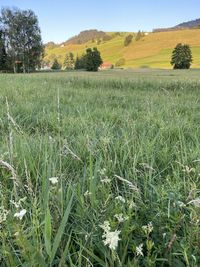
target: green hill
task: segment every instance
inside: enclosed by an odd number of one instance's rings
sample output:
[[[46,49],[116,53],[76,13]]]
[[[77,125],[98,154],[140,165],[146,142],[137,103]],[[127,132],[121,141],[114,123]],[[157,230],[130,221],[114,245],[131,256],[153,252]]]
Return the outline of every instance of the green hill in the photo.
[[[89,47],[97,47],[101,52],[103,60],[111,63],[115,65],[118,60],[123,58],[125,61],[123,68],[134,67],[171,68],[170,62],[172,50],[176,45],[178,43],[186,43],[190,45],[192,49],[194,61],[192,67],[195,68],[200,68],[200,29],[188,29],[184,30],[180,30],[163,32],[158,32],[146,33],[140,40],[136,41],[136,33],[124,32],[115,32],[117,33],[109,32],[105,33],[96,31],[102,35],[97,37],[93,36],[90,40],[79,44],[72,37],[73,42],[68,41],[58,45],[52,43],[46,44],[44,61],[48,63],[52,62],[56,57],[61,64],[63,62],[66,53],[72,52],[76,55],[81,55]],[[124,45],[124,39],[128,34],[132,34],[134,37],[132,43],[126,47]]]

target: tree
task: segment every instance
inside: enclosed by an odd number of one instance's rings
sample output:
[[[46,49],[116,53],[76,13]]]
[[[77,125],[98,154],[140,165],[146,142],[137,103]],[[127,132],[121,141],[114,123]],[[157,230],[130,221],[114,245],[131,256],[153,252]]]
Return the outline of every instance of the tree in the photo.
[[[84,54],[80,57],[77,56],[75,63],[75,65],[74,69],[77,70],[85,69],[85,55]]]
[[[26,10],[22,11],[18,9],[3,8],[1,11],[0,22],[1,27],[5,33],[5,37],[7,52],[11,59],[14,72],[16,72],[16,63],[17,65],[20,61],[22,65],[23,72],[29,72],[35,69],[40,66],[43,54],[43,48],[40,29],[38,24],[38,20],[36,16],[32,10]]]
[[[57,59],[54,59],[53,63],[51,67],[52,70],[60,70],[61,69],[61,65],[59,63]]]
[[[66,55],[63,65],[65,69],[70,69],[68,70],[73,69],[74,69],[75,62],[73,53],[71,51],[70,53]]]
[[[124,46],[128,46],[132,41],[133,37],[133,35],[129,34],[131,35],[126,36],[124,42]]]
[[[193,60],[192,57],[192,53],[189,45],[185,44],[183,44],[179,43],[175,48],[172,53],[171,65],[173,65],[173,68],[176,69],[189,69]]]
[[[138,41],[143,37],[144,37],[144,33],[139,30],[136,36],[135,40]]]
[[[7,70],[8,66],[8,59],[6,51],[5,42],[4,34],[2,30],[0,30],[0,71],[4,71]]]
[[[98,52],[97,48],[92,48],[94,49],[88,48],[86,51],[86,55],[84,56],[85,66],[86,70],[89,71],[98,71],[98,69],[103,62],[99,51]]]
[[[124,58],[120,58],[116,63],[115,65],[116,67],[120,67],[126,64],[124,63],[126,62]]]

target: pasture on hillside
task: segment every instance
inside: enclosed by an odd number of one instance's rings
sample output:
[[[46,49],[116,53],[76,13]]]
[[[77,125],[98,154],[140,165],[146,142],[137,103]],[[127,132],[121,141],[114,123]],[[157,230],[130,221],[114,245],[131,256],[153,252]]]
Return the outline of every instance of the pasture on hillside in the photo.
[[[175,266],[179,267],[188,266],[196,267],[200,266],[200,135],[200,70],[178,71],[150,70],[120,71],[114,70],[95,73],[76,72],[21,74],[1,74],[0,79],[0,238],[0,266],[24,266],[97,267]]]
[[[171,62],[171,55],[174,48],[178,43],[184,43],[190,45],[192,51],[193,57],[193,61],[192,68],[200,68],[200,29],[194,29],[192,30],[184,30],[164,32],[150,33],[142,38],[138,41],[135,41],[135,33],[121,33],[110,40],[101,42],[99,45],[90,41],[86,43],[78,45],[78,44],[57,45],[54,47],[45,46],[45,55],[44,59],[46,62],[50,61],[51,63],[54,58],[58,58],[59,62],[63,65],[63,61],[67,53],[72,52],[76,55],[78,54],[80,56],[84,53],[87,47],[92,47],[96,46],[101,53],[103,61],[107,61],[115,65],[118,60],[123,58],[125,61],[124,68],[132,67],[133,68],[140,68],[144,67],[155,68],[161,68],[170,69],[171,67],[170,60]],[[125,37],[130,34],[134,36],[132,43],[125,47],[124,42]],[[109,33],[111,36],[115,33]]]

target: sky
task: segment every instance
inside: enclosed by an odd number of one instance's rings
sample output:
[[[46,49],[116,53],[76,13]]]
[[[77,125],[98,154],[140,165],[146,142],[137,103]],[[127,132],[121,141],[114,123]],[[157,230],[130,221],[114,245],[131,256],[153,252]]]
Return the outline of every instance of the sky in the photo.
[[[17,7],[21,9],[32,9],[38,17],[44,43],[51,41],[58,43],[62,42],[84,30],[95,29],[106,31],[124,31],[137,32],[138,30],[149,31],[155,28],[174,26],[185,21],[196,19],[200,17],[200,0],[118,0],[39,0],[0,0],[0,7]]]

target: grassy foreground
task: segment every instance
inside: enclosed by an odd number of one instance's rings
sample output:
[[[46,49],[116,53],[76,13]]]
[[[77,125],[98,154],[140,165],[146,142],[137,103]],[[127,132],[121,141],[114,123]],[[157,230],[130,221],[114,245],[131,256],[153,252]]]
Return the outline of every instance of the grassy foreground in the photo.
[[[0,75],[0,242],[0,266],[66,266],[72,267],[101,266],[105,267],[164,266],[200,266],[200,226],[199,222],[200,210],[200,92],[199,71],[177,72],[151,71],[153,72],[104,72],[96,74],[72,73],[33,74],[29,75]]]

